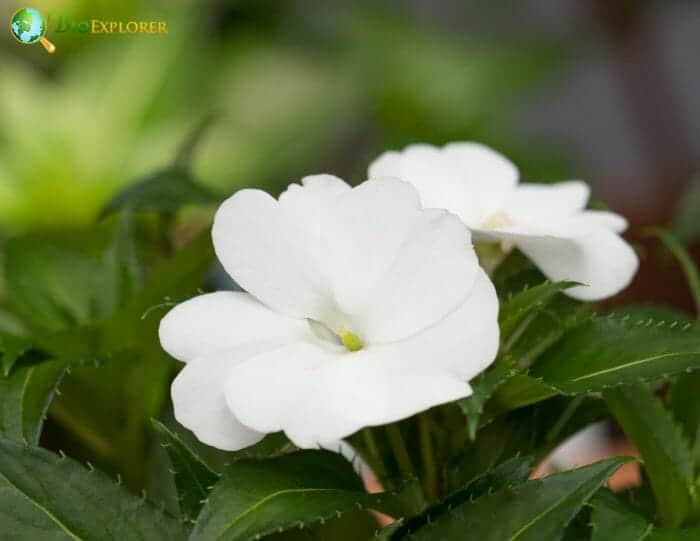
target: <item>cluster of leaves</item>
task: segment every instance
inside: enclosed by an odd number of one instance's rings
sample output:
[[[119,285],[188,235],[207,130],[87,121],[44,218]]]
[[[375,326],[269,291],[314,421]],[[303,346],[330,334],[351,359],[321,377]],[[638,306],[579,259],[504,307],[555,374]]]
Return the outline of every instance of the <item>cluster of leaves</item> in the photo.
[[[232,540],[269,539],[582,540],[680,540],[700,537],[698,482],[700,427],[700,328],[682,314],[657,308],[631,308],[620,313],[601,315],[562,294],[572,283],[548,283],[517,251],[500,264],[493,278],[501,297],[500,321],[502,344],[495,364],[472,382],[473,396],[388,427],[367,428],[349,439],[386,491],[369,495],[352,465],[338,453],[322,450],[297,451],[281,434],[273,434],[245,452],[226,453],[206,448],[178,429],[168,410],[167,389],[177,367],[159,348],[156,325],[167,308],[203,288],[214,258],[206,228],[177,251],[171,239],[175,212],[184,205],[216,203],[217,196],[198,186],[189,173],[189,161],[201,129],[183,147],[173,165],[118,194],[105,208],[100,222],[86,230],[16,237],[5,244],[3,263],[11,310],[0,323],[0,510],[2,529],[16,539],[151,539]],[[643,464],[643,485],[614,495],[603,485],[628,458],[620,457],[533,480],[533,468],[565,439],[582,428],[613,416],[639,451]],[[678,256],[697,295],[697,270],[680,245],[664,232],[660,236]],[[378,512],[397,519],[381,529]]]

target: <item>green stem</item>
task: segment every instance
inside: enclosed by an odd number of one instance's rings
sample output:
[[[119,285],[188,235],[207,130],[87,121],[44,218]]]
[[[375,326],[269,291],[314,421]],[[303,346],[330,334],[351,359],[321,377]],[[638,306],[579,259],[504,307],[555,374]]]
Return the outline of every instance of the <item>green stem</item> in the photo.
[[[423,463],[424,475],[424,487],[427,497],[431,500],[437,499],[438,488],[437,471],[436,471],[430,426],[430,420],[427,413],[420,413],[418,417],[420,440],[421,455]]]
[[[389,441],[401,474],[404,479],[414,478],[416,477],[414,468],[399,428],[396,424],[391,424],[386,426],[386,429]]]

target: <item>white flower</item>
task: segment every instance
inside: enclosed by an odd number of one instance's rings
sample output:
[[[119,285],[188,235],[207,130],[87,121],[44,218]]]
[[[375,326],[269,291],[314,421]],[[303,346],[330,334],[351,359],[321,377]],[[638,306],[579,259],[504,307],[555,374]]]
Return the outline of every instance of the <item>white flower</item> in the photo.
[[[160,323],[160,340],[165,350],[186,364],[171,386],[175,417],[204,442],[223,449],[239,449],[260,440],[265,433],[283,430],[298,447],[328,446],[363,427],[389,423],[472,393],[468,381],[492,363],[498,348],[497,299],[493,285],[478,265],[468,230],[458,218],[442,210],[422,210],[415,188],[400,180],[369,181],[353,189],[335,176],[321,175],[303,178],[303,186],[292,185],[276,200],[260,190],[242,190],[222,204],[216,215],[212,235],[217,256],[229,274],[248,292],[215,292],[196,297],[173,308]]]
[[[619,235],[628,225],[624,218],[611,212],[584,209],[591,193],[589,187],[582,181],[569,181],[551,185],[535,184],[518,184],[519,176],[517,168],[502,155],[481,144],[464,142],[449,144],[442,148],[422,144],[409,146],[402,152],[385,152],[369,166],[369,178],[398,177],[411,183],[418,189],[424,207],[444,208],[458,215],[472,231],[475,242],[501,242],[505,249],[515,245],[532,260],[548,278],[554,281],[574,281],[585,285],[568,289],[567,294],[580,300],[597,300],[611,296],[627,286],[638,269],[638,259],[634,251]]]

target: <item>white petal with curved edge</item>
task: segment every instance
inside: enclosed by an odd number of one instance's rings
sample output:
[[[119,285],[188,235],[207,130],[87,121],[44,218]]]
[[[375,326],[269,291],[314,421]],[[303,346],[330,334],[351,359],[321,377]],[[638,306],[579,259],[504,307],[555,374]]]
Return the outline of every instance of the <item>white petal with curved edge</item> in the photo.
[[[384,153],[371,164],[368,171],[369,178],[396,177],[411,183],[418,189],[424,207],[446,209],[458,215],[467,225],[476,226],[501,208],[518,182],[518,169],[506,158],[497,152],[481,144],[469,142],[449,144],[442,148],[426,145],[412,145],[400,152],[393,151]]]
[[[280,206],[288,212],[295,222],[305,225],[309,234],[318,238],[321,222],[329,207],[337,197],[350,191],[351,187],[340,178],[327,174],[305,176],[301,181],[301,185],[292,183],[279,197]]]
[[[444,211],[432,209],[423,211],[403,242],[391,266],[371,292],[370,302],[357,315],[357,331],[367,343],[385,343],[407,338],[439,321],[461,304],[472,288],[480,268],[476,254],[472,248],[470,234],[459,218]]]
[[[582,210],[586,205],[590,196],[590,187],[582,181],[568,181],[554,184],[520,184],[513,192],[505,204],[503,211],[511,221],[517,224],[538,224],[557,217],[568,216],[575,214]]]
[[[395,344],[398,349],[397,358],[401,357],[403,349],[409,349],[415,358],[434,358],[444,368],[450,370],[464,380],[469,380],[487,368],[494,360],[498,351],[500,334],[498,323],[499,302],[495,287],[485,272],[480,267],[472,289],[462,304],[443,320],[408,340]],[[394,345],[390,344],[385,347],[390,350]]]
[[[616,233],[622,233],[628,228],[628,222],[624,217],[618,214],[609,211],[593,210],[585,210],[569,219],[579,221],[589,227],[597,227],[607,229]]]
[[[172,356],[181,361],[186,362],[241,345],[253,342],[286,342],[302,339],[310,334],[308,325],[305,320],[294,319],[272,311],[249,294],[241,292],[222,291],[197,296],[176,306],[167,313],[160,322],[159,336],[162,347]]]
[[[171,390],[175,419],[194,433],[200,441],[223,450],[236,450],[252,445],[264,437],[264,433],[253,430],[241,424],[228,407],[224,395],[224,388],[227,377],[232,367],[262,350],[260,345],[243,347],[208,357],[196,359],[185,365],[173,382]]]
[[[410,231],[421,214],[420,203],[416,191],[410,184],[394,179],[385,179],[377,182],[364,183],[335,200],[329,208],[321,227],[321,242],[323,258],[334,296],[343,312],[352,313],[367,303],[375,286],[390,267]]]
[[[264,432],[282,430],[300,447],[326,446],[362,428],[397,421],[434,406],[468,396],[472,392],[467,380],[486,368],[494,360],[498,347],[499,332],[497,322],[498,301],[493,286],[482,271],[465,303],[442,321],[408,340],[364,349],[354,353],[324,350],[311,343],[296,344],[252,358],[232,369],[226,387],[226,399],[232,411],[246,425]]]
[[[588,232],[582,235],[558,236],[554,233],[544,234],[532,234],[527,232],[494,230],[475,232],[475,237],[488,242],[505,241],[516,245],[551,281],[575,281],[585,285],[567,289],[564,293],[576,299],[588,301],[600,300],[612,296],[628,286],[636,272],[639,264],[637,255],[629,244],[613,231],[601,228],[592,229],[588,225]]]
[[[369,349],[356,352],[335,353],[324,350],[313,344],[307,343],[290,346],[252,358],[233,369],[229,375],[226,387],[226,399],[230,408],[243,423],[256,430],[267,431],[283,430],[296,445],[303,448],[325,447],[365,426],[385,423],[404,418],[433,406],[467,396],[470,392],[470,386],[449,372],[436,370],[430,367],[430,359],[424,359],[421,369],[407,359],[402,367],[398,360],[389,361]]]
[[[294,213],[282,207],[274,198],[259,190],[241,190],[223,203],[216,213],[212,231],[214,246],[217,256],[228,273],[247,291],[274,310],[295,317],[324,320],[328,312],[334,310],[329,304],[331,297],[319,269],[316,241],[305,226],[294,219]]]

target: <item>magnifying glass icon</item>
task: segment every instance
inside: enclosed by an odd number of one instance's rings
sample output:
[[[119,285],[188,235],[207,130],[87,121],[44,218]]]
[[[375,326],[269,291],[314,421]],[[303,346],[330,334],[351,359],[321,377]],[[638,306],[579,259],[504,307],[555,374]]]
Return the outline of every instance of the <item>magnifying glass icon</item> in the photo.
[[[13,16],[10,23],[10,29],[12,34],[20,43],[29,45],[39,42],[48,53],[54,53],[56,49],[55,45],[44,36],[46,32],[47,26],[45,20],[39,11],[33,8],[24,8],[17,11]]]

